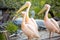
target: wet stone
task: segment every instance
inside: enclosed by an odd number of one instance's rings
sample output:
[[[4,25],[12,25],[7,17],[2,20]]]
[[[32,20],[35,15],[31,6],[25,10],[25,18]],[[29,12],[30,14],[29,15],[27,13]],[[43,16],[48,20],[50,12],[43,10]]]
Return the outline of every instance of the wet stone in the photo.
[[[40,39],[39,40],[60,40],[60,37],[59,34],[56,33],[54,33],[53,37],[49,39],[49,32],[48,31],[39,31]],[[14,40],[28,40],[26,35],[23,33],[17,37],[16,39],[14,39]],[[12,40],[13,40],[13,39]]]

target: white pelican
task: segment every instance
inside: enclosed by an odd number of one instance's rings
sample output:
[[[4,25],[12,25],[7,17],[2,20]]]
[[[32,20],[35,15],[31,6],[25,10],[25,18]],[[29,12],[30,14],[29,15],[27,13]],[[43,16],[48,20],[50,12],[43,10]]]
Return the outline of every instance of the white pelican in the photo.
[[[52,33],[56,33],[60,34],[60,31],[58,23],[52,18],[50,20],[48,17],[48,13],[49,11],[51,6],[48,4],[47,4],[43,7],[45,8],[41,10],[38,14],[44,12],[42,11],[46,11],[44,18],[44,23],[46,26],[46,27],[49,31],[49,38],[52,38],[50,37],[54,34]]]

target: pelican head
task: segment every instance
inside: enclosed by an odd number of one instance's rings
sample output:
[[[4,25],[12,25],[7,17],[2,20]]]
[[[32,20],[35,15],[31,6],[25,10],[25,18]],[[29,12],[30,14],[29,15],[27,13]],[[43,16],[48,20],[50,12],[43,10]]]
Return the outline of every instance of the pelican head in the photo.
[[[45,8],[47,9],[51,7],[49,4],[45,4]]]
[[[41,12],[42,13],[47,10],[50,9],[51,6],[49,4],[45,4],[44,8],[38,13],[38,16]]]
[[[20,12],[27,7],[30,7],[31,5],[32,4],[28,1],[15,13],[19,13]]]
[[[21,13],[21,11],[28,7],[30,8],[31,4],[32,3],[28,1],[15,13]],[[15,15],[12,20],[15,20],[18,16],[19,15]]]

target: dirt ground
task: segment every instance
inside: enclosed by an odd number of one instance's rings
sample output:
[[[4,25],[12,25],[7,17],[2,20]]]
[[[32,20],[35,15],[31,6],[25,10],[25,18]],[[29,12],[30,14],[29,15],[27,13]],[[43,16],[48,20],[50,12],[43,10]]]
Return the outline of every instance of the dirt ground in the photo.
[[[49,32],[47,31],[39,31],[40,39],[38,40],[49,40]],[[10,39],[13,40],[27,40],[27,36],[23,33],[17,37]],[[60,40],[60,38],[59,34],[55,33],[54,32],[53,38],[52,36],[51,40]]]

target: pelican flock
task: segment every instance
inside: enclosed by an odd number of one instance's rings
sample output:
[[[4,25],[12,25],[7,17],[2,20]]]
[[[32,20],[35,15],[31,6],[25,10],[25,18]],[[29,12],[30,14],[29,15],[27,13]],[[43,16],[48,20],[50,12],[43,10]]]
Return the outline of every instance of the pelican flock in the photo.
[[[40,36],[39,37],[38,27],[35,20],[33,19],[35,18],[30,18],[29,15],[29,10],[31,6],[31,2],[27,1],[29,2],[27,2],[15,13],[21,13],[23,17],[22,21],[21,28],[24,33],[28,38],[28,40],[30,40],[34,38],[36,38],[36,40],[39,40]],[[50,20],[48,17],[48,13],[50,9],[51,6],[49,4],[45,4],[44,9],[37,14],[39,14],[45,11],[46,11],[44,18],[44,23],[49,32],[49,38],[51,38],[53,34],[53,33],[57,33],[60,34],[60,31],[58,23],[52,18]],[[16,16],[12,19],[14,20],[19,16],[15,15]],[[26,10],[25,11],[21,11],[24,9],[26,8]]]
[[[33,18],[29,18],[29,15],[28,15],[31,4],[30,2],[27,2],[16,12],[19,13],[21,12],[23,17],[22,23],[21,26],[22,31],[27,35],[28,39],[29,40],[34,39],[32,38],[36,38],[36,40],[39,40],[40,35],[39,37],[38,27],[34,19]],[[25,7],[26,8],[27,7],[26,11],[22,11]],[[15,18],[19,17],[17,15],[14,19],[15,21]]]

